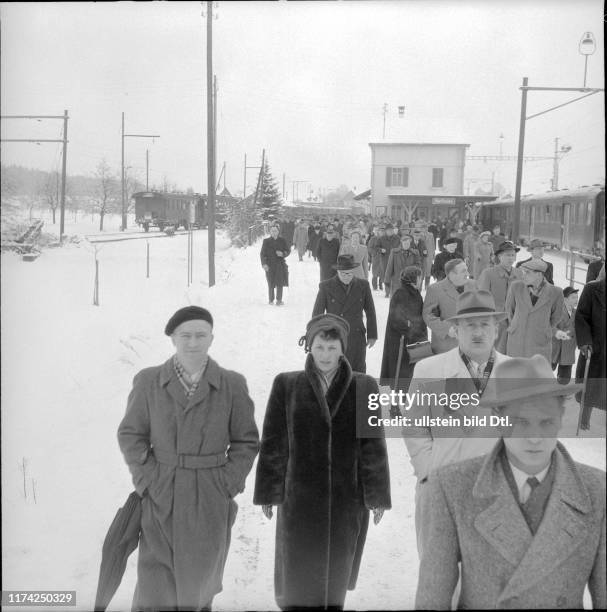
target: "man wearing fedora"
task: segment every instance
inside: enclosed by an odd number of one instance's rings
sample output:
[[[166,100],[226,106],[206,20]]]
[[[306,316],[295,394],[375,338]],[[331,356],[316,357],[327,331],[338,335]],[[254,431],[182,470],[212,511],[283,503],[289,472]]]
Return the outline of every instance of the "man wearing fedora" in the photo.
[[[384,274],[384,284],[385,296],[386,298],[390,297],[390,288],[389,281],[385,284],[385,272],[387,268],[389,257],[392,249],[400,247],[400,238],[394,227],[391,223],[386,223],[384,236],[380,239],[378,247],[382,263],[382,267]]]
[[[345,319],[350,327],[345,355],[353,371],[366,373],[366,347],[372,347],[377,339],[377,325],[375,309],[370,286],[368,281],[354,276],[353,270],[360,265],[355,262],[352,255],[345,254],[338,256],[337,262],[332,268],[338,273],[332,278],[321,282],[314,306],[312,316],[323,314],[335,314]],[[366,328],[363,320],[363,311],[366,316]]]
[[[448,319],[456,313],[456,305],[459,295],[468,290],[475,289],[475,282],[468,279],[468,269],[463,259],[455,258],[445,264],[446,278],[436,283],[432,284],[427,288],[422,312],[425,323],[431,330],[431,345],[434,353],[442,353],[452,349],[458,345],[453,324]]]
[[[551,361],[553,370],[557,370],[557,379],[562,384],[568,384],[571,379],[572,368],[576,361],[576,355],[575,316],[578,299],[578,290],[572,287],[564,287],[563,292],[564,299],[562,315],[561,319],[557,325],[552,345],[552,354]]]
[[[176,351],[163,365],[144,369],[135,376],[125,415],[118,429],[118,441],[141,501],[142,512],[136,588],[132,610],[193,610],[210,609],[214,595],[222,590],[222,578],[230,541],[230,534],[238,508],[233,498],[244,490],[246,478],[258,452],[259,438],[254,416],[254,408],[245,379],[241,374],[220,367],[208,354],[213,338],[213,318],[208,310],[197,306],[187,306],[175,312],[165,326],[165,334],[170,337]]]
[[[513,282],[510,286],[506,299],[505,309],[508,319],[506,352],[511,357],[530,357],[536,354],[542,354],[550,363],[552,352],[552,340],[562,316],[563,306],[563,294],[561,290],[555,287],[545,278],[546,269],[546,262],[538,258],[528,260],[521,265],[523,280]]]
[[[544,251],[544,243],[538,239],[534,239],[529,243],[528,250],[531,253],[531,257],[516,264],[517,268],[530,261],[541,261],[545,264],[546,268],[544,272],[544,276],[549,284],[553,284],[553,264],[543,259]]]
[[[498,247],[496,252],[497,264],[485,269],[476,280],[478,288],[482,290],[488,291],[493,295],[497,310],[504,312],[507,293],[511,283],[515,280],[522,280],[523,276],[522,271],[513,267],[516,260],[516,254],[520,249],[509,241],[502,241]],[[498,337],[496,341],[496,348],[499,352],[506,353],[507,329],[507,320],[500,321]]]
[[[443,467],[429,477],[426,494],[426,512],[421,534],[422,547],[415,609],[450,609],[457,581],[462,579],[457,609],[582,609],[584,592],[587,585],[595,609],[607,608],[605,532],[605,471],[575,462],[557,438],[564,410],[564,396],[580,385],[563,386],[554,379],[548,362],[540,354],[530,358],[515,358],[497,365],[494,380],[481,399],[481,405],[509,422],[495,428],[499,438],[488,454]]]
[[[333,224],[328,224],[325,233],[319,240],[317,250],[317,257],[320,267],[320,280],[323,281],[330,279],[335,274],[333,266],[336,263],[340,249],[340,242]]]
[[[409,391],[412,397],[417,390],[440,393],[449,391],[461,393],[477,393],[482,396],[489,381],[495,377],[495,367],[510,358],[495,350],[494,344],[497,336],[499,321],[505,317],[505,313],[496,311],[494,299],[489,292],[473,289],[458,295],[455,310],[446,322],[452,326],[456,345],[449,351],[424,359],[416,364]],[[421,521],[424,514],[424,487],[429,475],[441,466],[486,453],[493,447],[494,439],[478,437],[445,437],[441,435],[441,430],[430,426],[408,427],[403,430],[406,446],[417,478],[415,519],[418,536]],[[442,416],[445,411],[443,407],[436,405],[425,406],[414,403],[410,410],[410,417],[427,415]],[[461,409],[463,415],[488,415],[488,411],[469,406]]]
[[[385,270],[384,264],[381,255],[381,250],[380,246],[381,240],[385,234],[385,226],[382,224],[378,225],[375,225],[373,229],[373,234],[370,238],[367,245],[371,267],[372,289],[383,291],[383,278]]]

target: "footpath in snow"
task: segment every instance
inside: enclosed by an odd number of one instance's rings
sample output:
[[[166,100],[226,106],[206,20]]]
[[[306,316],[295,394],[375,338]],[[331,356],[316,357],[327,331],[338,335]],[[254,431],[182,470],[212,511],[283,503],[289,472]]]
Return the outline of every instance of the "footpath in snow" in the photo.
[[[98,574],[102,542],[113,516],[133,488],[117,444],[116,429],[124,413],[133,377],[143,367],[160,364],[172,354],[172,344],[162,333],[169,315],[186,304],[207,306],[215,318],[214,343],[209,353],[223,366],[242,372],[247,378],[260,432],[270,387],[277,372],[303,368],[305,355],[297,343],[311,314],[319,279],[318,264],[306,257],[301,263],[294,251],[288,259],[290,282],[283,307],[267,305],[265,277],[259,261],[259,244],[240,250],[231,248],[224,237],[217,236],[216,286],[208,288],[206,230],[194,232],[194,283],[187,287],[187,235],[150,240],[150,278],[146,278],[146,241],[142,239],[96,244],[100,270],[100,306],[92,306],[95,246],[85,242],[45,251],[36,262],[26,263],[13,253],[2,254],[2,436],[3,584],[5,590],[77,590],[77,610],[92,610]],[[378,526],[370,526],[357,589],[347,595],[348,609],[412,609],[418,568],[413,519],[415,479],[401,439],[388,439],[393,507]],[[273,598],[273,569],[275,519],[269,522],[252,502],[255,465],[244,493],[237,498],[240,508],[234,529],[222,592],[213,602],[216,610],[277,609]],[[604,438],[567,439],[563,441],[576,459],[605,469]],[[374,291],[380,339],[367,353],[368,373],[379,373],[389,300]],[[129,610],[136,579],[136,552],[129,561],[124,580],[111,605],[111,610]],[[555,265],[555,284],[565,287],[564,260],[558,253],[546,255]],[[570,405],[566,418],[577,418],[577,405]],[[594,415],[593,424],[604,427],[604,414]]]

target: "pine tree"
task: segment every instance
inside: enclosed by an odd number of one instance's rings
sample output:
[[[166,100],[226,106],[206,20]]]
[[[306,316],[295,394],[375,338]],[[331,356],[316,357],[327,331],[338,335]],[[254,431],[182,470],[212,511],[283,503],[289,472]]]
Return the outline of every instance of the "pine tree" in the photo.
[[[268,220],[270,215],[277,215],[280,211],[281,203],[281,195],[276,181],[272,175],[270,169],[267,159],[266,159],[261,170],[262,174],[260,191],[258,203],[260,207],[263,220]]]

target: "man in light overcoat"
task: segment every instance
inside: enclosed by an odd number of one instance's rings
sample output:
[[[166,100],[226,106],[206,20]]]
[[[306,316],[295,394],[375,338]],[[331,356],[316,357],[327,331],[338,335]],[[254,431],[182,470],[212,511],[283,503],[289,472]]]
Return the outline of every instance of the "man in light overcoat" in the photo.
[[[589,589],[593,609],[604,609],[607,605],[605,531],[605,472],[574,461],[557,438],[564,409],[563,397],[580,385],[562,386],[554,379],[548,362],[540,355],[529,358],[514,358],[497,367],[494,390],[485,394],[480,402],[510,422],[498,428],[502,436],[489,454],[443,467],[430,477],[427,487],[427,501],[421,535],[422,545],[415,609],[450,610],[457,582],[462,579],[457,609],[582,609],[585,587]]]
[[[544,276],[546,269],[545,263],[538,259],[531,259],[521,265],[524,276],[524,280],[512,282],[506,299],[505,310],[508,316],[507,341],[507,355],[514,357],[531,357],[536,354],[541,354],[550,362],[552,353],[552,340],[555,335],[557,325],[561,319],[564,299],[562,291],[547,281]]]

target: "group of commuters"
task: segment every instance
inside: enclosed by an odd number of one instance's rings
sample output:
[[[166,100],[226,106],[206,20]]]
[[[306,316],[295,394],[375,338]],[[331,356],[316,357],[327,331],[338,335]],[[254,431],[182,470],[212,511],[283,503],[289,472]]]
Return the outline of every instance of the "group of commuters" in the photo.
[[[478,394],[481,404],[460,409],[461,416],[497,416],[515,426],[487,437],[465,431],[445,437],[443,428],[423,419],[402,433],[417,481],[415,501],[415,527],[420,565],[415,605],[418,609],[450,609],[455,595],[461,608],[581,608],[587,586],[595,608],[607,607],[605,556],[605,472],[575,462],[557,439],[568,395],[581,392],[580,361],[590,363],[583,427],[589,427],[591,407],[605,408],[605,271],[585,285],[576,308],[577,290],[555,288],[541,245],[530,243],[530,258],[515,266],[518,247],[497,232],[479,238],[468,260],[463,253],[465,241],[436,226],[437,236],[425,224],[397,232],[395,227],[350,223],[346,231],[333,220],[311,236],[296,223],[290,240],[275,223],[261,248],[261,261],[268,281],[268,300],[282,306],[282,287],[289,285],[286,259],[294,249],[319,261],[321,278],[309,321],[300,342],[307,354],[303,369],[277,374],[270,390],[260,439],[245,377],[221,367],[207,354],[214,338],[212,313],[195,305],[178,310],[164,328],[176,350],[167,363],[138,373],[117,438],[141,500],[142,516],[134,610],[210,610],[215,595],[219,593],[237,507],[234,497],[242,491],[257,456],[253,501],[268,520],[276,516],[274,595],[280,609],[343,609],[347,590],[355,588],[370,520],[377,524],[392,504],[385,437],[357,437],[357,397],[380,393],[377,381],[366,373],[366,351],[378,338],[373,289],[390,298],[380,377],[398,389],[423,392],[430,383],[444,390]],[[446,416],[448,407],[412,403],[410,416]],[[415,363],[406,347],[429,339],[432,355]],[[570,382],[577,347],[581,352],[575,383]]]

